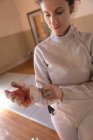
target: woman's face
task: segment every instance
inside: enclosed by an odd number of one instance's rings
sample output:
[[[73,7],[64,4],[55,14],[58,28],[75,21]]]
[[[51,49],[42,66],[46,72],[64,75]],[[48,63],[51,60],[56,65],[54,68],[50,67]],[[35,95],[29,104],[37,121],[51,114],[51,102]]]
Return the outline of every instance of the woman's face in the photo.
[[[68,28],[70,25],[70,13],[73,12],[73,8],[74,9],[72,5],[71,8],[66,0],[43,0],[41,3],[41,8],[44,14],[44,16],[45,20],[49,27],[57,36],[61,36],[65,34],[66,33]]]

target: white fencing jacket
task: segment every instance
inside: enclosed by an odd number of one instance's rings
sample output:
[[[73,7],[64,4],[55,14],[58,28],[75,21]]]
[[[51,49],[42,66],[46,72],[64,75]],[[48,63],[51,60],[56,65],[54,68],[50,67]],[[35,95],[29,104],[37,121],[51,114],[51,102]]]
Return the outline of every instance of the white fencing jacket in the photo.
[[[43,85],[51,83],[52,84],[58,86],[63,89],[62,90],[64,95],[63,99],[66,100],[71,100],[75,99],[79,100],[84,99],[84,100],[88,99],[93,98],[93,83],[91,79],[92,77],[93,71],[92,73],[93,53],[93,34],[89,33],[83,33],[79,31],[72,25],[71,26],[67,34],[61,37],[59,37],[52,33],[47,39],[37,45],[35,49],[34,56],[34,60],[35,76],[36,86],[40,88],[44,86]]]
[[[54,121],[59,123],[59,125],[60,125],[62,121],[62,116],[66,116],[64,117],[71,121],[69,122],[74,122],[74,125],[79,125],[80,123],[84,118],[92,109],[93,111],[93,85],[92,78],[93,72],[92,68],[93,62],[93,34],[91,33],[85,33],[78,31],[77,30],[72,24],[67,34],[61,37],[59,37],[52,33],[50,37],[49,37],[44,41],[38,44],[35,49],[34,58],[35,76],[36,86],[40,88],[44,86],[42,85],[48,84],[52,84],[58,86],[62,88],[63,94],[63,100],[60,104],[60,101],[56,101],[56,103],[52,105],[54,106],[56,112],[58,113],[51,118],[56,120]],[[39,99],[42,104],[46,102],[38,95]]]

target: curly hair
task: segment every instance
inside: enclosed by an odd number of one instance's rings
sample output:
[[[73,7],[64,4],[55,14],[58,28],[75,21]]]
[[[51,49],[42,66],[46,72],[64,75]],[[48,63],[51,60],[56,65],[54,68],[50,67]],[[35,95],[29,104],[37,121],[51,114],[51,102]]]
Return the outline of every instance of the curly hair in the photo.
[[[81,1],[79,0],[65,0],[68,2],[69,6],[73,4],[77,1]],[[34,1],[40,5],[43,0],[36,0]]]

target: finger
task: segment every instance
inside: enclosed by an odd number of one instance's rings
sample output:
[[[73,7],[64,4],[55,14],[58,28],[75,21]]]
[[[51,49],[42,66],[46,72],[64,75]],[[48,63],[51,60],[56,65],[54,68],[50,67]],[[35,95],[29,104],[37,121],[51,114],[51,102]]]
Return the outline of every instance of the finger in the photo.
[[[55,100],[55,98],[49,98],[49,99],[47,100],[51,102]]]
[[[5,94],[7,98],[9,98],[9,94],[11,94],[11,92],[7,90],[5,90]]]
[[[41,89],[45,91],[52,89],[52,85],[50,84],[46,85]]]
[[[47,98],[51,96],[52,95],[48,93],[44,95],[44,98]]]
[[[11,92],[7,90],[5,90],[5,95],[13,102],[14,102],[16,98],[20,99],[21,101],[24,96],[23,95],[23,91],[22,91],[18,89],[17,90],[11,91]]]
[[[15,95],[16,94],[13,93],[9,94],[9,99],[13,102],[14,102],[15,96]]]
[[[49,94],[50,91],[48,90],[50,89],[44,90],[44,88],[42,88],[41,91],[42,97],[44,97],[48,94]]]
[[[24,90],[25,84],[20,82],[21,83],[14,81],[12,81],[11,84],[13,87],[18,88],[22,90]]]
[[[20,93],[22,92],[17,92],[19,93],[15,92],[17,93],[13,92],[9,95],[9,99],[13,102],[19,105],[21,105],[24,100],[24,96]]]
[[[52,95],[48,95],[46,98],[48,100],[56,98]]]
[[[15,91],[8,91],[8,90],[5,90],[5,94],[7,98],[10,98],[10,97],[13,98],[13,96],[17,96],[18,93],[17,92],[18,92],[18,90],[15,90]],[[12,96],[12,97],[11,96]]]
[[[44,99],[48,99],[53,96],[50,94],[46,94],[44,95],[43,96]]]
[[[42,95],[42,97],[46,98],[48,96],[52,95],[52,93],[53,95],[52,90],[46,90],[48,91],[43,90]]]

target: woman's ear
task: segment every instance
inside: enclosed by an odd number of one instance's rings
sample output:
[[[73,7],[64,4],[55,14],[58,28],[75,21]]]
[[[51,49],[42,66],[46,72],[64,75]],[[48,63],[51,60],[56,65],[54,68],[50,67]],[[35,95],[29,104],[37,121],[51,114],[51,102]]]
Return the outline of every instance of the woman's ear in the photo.
[[[74,12],[75,4],[73,4],[75,3],[71,4],[69,9],[70,13],[70,14]]]

